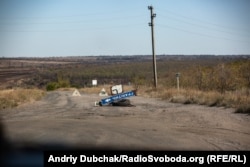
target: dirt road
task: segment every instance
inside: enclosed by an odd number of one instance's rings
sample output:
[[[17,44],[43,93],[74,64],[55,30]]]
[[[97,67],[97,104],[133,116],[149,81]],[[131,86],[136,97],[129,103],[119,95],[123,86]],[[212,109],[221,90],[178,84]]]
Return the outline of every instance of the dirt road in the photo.
[[[40,101],[35,102],[31,104],[26,104],[14,109],[1,111],[1,116],[4,127],[6,137],[13,142],[27,142],[46,144],[52,143],[63,144],[74,147],[99,148],[103,147],[112,149],[161,150],[250,150],[250,116],[242,114],[235,114],[233,109],[229,109],[213,107],[208,107],[196,105],[187,105],[171,103],[157,99],[147,98],[138,96],[130,98],[131,102],[135,107],[114,107],[108,106],[98,107],[94,106],[94,102],[101,99],[99,95],[81,93],[81,97],[73,96],[71,91],[57,91],[50,92]]]

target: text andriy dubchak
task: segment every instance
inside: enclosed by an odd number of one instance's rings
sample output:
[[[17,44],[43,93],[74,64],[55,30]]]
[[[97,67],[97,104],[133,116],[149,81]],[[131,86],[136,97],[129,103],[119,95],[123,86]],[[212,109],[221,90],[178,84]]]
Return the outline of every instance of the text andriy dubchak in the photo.
[[[87,162],[189,162],[189,160],[187,157],[179,155],[180,156],[175,157],[171,157],[167,156],[168,155],[158,157],[151,155],[146,156],[138,155],[134,156],[122,155],[116,155],[108,156],[104,155],[100,156],[91,155],[85,156],[87,155],[80,155],[79,158],[79,162],[83,163],[85,162],[89,163]],[[48,162],[63,162],[75,164],[77,163],[78,156],[67,155],[61,156],[60,157],[56,156],[50,155],[48,159]],[[204,162],[204,157],[194,157],[193,162],[198,162],[199,164],[203,164]]]

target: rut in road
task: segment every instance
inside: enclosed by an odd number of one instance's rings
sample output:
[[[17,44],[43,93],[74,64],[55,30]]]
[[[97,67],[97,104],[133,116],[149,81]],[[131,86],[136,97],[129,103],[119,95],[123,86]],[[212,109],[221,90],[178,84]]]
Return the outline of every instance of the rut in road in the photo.
[[[116,149],[133,149],[160,150],[250,150],[250,119],[248,115],[240,114],[235,114],[233,109],[201,106],[197,105],[186,105],[168,102],[152,98],[147,98],[138,96],[129,98],[134,107],[93,106],[95,101],[99,101],[101,97],[95,94],[87,94],[81,92],[82,96],[72,96],[72,91],[54,91],[49,93],[41,100],[12,109],[1,111],[1,117],[5,128],[6,136],[11,142],[28,142],[44,144],[57,143],[70,146],[94,148],[98,148],[102,147]]]

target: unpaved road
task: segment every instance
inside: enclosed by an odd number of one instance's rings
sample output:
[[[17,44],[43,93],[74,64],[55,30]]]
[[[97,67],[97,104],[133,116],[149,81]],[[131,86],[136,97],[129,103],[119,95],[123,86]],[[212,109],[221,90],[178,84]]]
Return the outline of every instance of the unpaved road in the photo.
[[[250,150],[250,116],[242,114],[235,114],[233,109],[200,106],[198,105],[187,105],[171,103],[157,99],[147,98],[138,96],[129,98],[134,107],[114,107],[108,106],[98,107],[94,106],[94,102],[101,100],[100,96],[92,94],[85,94],[81,92],[82,96],[79,97],[73,96],[71,91],[57,91],[49,92],[42,100],[30,104],[26,104],[14,109],[1,111],[1,116],[4,127],[6,137],[12,142],[17,142],[47,144],[52,143],[63,144],[69,146],[85,148],[100,148],[134,150],[238,150]]]

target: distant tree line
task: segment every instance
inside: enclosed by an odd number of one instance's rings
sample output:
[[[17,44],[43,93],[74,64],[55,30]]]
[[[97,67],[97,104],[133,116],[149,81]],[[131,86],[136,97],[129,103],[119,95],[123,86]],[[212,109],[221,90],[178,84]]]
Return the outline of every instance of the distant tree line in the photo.
[[[25,80],[25,84],[42,88],[46,88],[49,90],[53,90],[62,87],[75,87],[79,88],[92,86],[92,80],[97,79],[99,85],[108,84],[128,84],[130,83],[137,87],[142,86],[150,87],[153,86],[153,77],[152,62],[148,57],[140,61],[139,56],[134,59],[131,57],[124,57],[123,59],[115,61],[110,57],[99,57],[97,63],[92,59],[90,63],[84,62],[47,65],[37,66],[33,76],[29,80]],[[245,58],[217,57],[207,57],[203,58],[200,56],[186,58],[185,56],[177,57],[178,58],[172,57],[167,58],[163,56],[159,56],[157,62],[158,84],[159,84],[167,88],[171,88],[176,87],[176,73],[180,73],[180,88],[190,88],[205,91],[215,90],[223,93],[226,91],[232,91],[240,89],[250,89],[250,61],[249,57]],[[104,60],[112,60],[110,62],[103,63]],[[137,60],[135,61],[129,61],[131,60]]]

